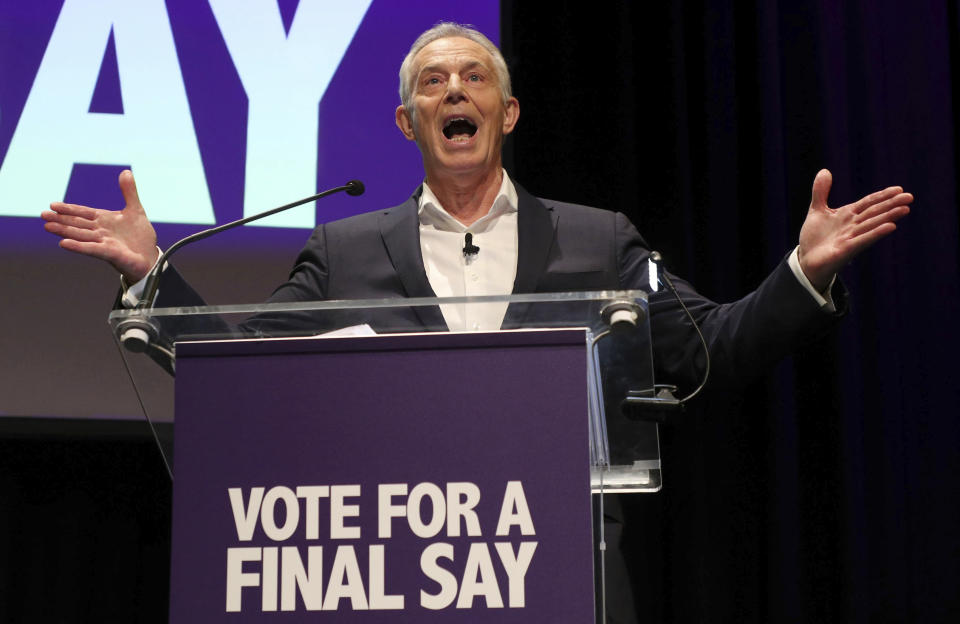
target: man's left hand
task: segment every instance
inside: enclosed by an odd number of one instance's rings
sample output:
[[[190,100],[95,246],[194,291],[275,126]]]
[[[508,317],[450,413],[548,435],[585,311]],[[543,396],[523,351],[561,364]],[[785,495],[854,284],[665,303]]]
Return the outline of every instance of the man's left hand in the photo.
[[[809,210],[800,232],[798,259],[802,270],[813,286],[820,292],[825,291],[838,271],[860,253],[879,239],[896,230],[895,222],[910,213],[909,205],[914,197],[898,186],[891,187],[872,193],[853,203],[834,209],[827,206],[827,199],[832,183],[832,174],[824,168],[815,177]]]

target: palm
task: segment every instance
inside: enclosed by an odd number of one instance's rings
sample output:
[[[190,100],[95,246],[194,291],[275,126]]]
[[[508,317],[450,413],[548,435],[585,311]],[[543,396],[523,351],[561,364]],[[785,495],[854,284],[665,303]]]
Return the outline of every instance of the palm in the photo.
[[[156,234],[139,200],[133,175],[130,171],[124,171],[119,177],[119,184],[127,205],[119,212],[57,202],[51,203],[51,210],[43,212],[41,216],[46,220],[45,229],[61,237],[60,246],[68,250],[104,260],[110,263],[131,283],[139,280],[147,274],[157,259]]]
[[[823,291],[837,272],[870,245],[896,229],[895,221],[909,214],[909,205],[913,200],[912,195],[895,186],[868,195],[853,203],[834,209],[827,206],[827,199],[832,183],[832,175],[825,169],[819,172],[814,181],[811,203],[800,233],[799,250],[800,267],[816,289]]]

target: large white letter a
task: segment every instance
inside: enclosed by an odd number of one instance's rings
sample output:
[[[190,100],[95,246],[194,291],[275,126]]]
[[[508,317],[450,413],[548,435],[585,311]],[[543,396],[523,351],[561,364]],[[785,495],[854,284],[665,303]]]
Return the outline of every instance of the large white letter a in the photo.
[[[64,197],[74,163],[130,165],[136,174],[140,193],[154,222],[214,223],[214,217],[164,0],[101,0],[94,2],[65,0],[0,171],[0,216],[36,216],[52,200]],[[88,112],[111,30],[115,41],[124,113],[118,114]]]

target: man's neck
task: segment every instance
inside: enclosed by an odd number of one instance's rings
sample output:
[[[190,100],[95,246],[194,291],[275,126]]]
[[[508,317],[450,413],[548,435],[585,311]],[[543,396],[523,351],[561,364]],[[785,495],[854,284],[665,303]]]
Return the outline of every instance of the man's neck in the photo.
[[[427,183],[444,210],[465,226],[469,226],[487,214],[495,201],[502,183],[503,173],[501,166],[478,177],[469,179],[433,176],[428,176]]]

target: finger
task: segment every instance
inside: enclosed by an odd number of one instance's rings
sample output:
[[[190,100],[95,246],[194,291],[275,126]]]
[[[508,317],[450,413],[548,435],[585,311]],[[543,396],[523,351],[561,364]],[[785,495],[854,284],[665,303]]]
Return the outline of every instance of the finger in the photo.
[[[878,214],[856,225],[851,231],[851,238],[858,238],[876,229],[881,228],[886,224],[891,224],[909,214],[910,210],[908,206],[898,206]]]
[[[886,200],[868,207],[857,213],[854,222],[861,223],[877,215],[901,207],[908,207],[913,200],[913,196],[908,193],[901,193]]]
[[[881,239],[894,232],[897,228],[896,224],[892,222],[886,222],[858,236],[851,241],[850,247],[847,255],[851,259]]]
[[[854,213],[859,213],[871,206],[902,194],[903,189],[898,186],[893,186],[870,194],[857,201],[852,206]]]
[[[125,255],[121,249],[107,241],[96,242],[75,240],[71,238],[64,238],[59,243],[60,247],[69,251],[106,261],[123,273],[121,266]],[[132,279],[137,282],[142,276]]]
[[[95,221],[88,219],[65,214],[61,214],[54,211],[45,211],[39,216],[47,222],[57,223],[74,227],[86,229],[91,229],[96,228]]]
[[[101,243],[78,241],[73,239],[65,238],[58,243],[60,247],[69,251],[93,257],[103,260],[111,261],[109,251]]]
[[[813,183],[811,204],[811,208],[823,208],[827,207],[827,200],[832,184],[832,175],[830,171],[826,169],[822,169],[817,174]]]
[[[119,176],[118,183],[128,208],[133,208],[142,212],[143,210],[138,194],[136,184],[131,170],[123,170]]]
[[[92,220],[96,217],[97,210],[93,208],[81,205],[62,203],[64,202],[54,202],[50,204],[51,211],[61,214],[71,215]]]
[[[92,230],[64,225],[56,222],[48,222],[43,225],[45,230],[62,238],[88,242],[94,242],[102,240],[100,234]]]

